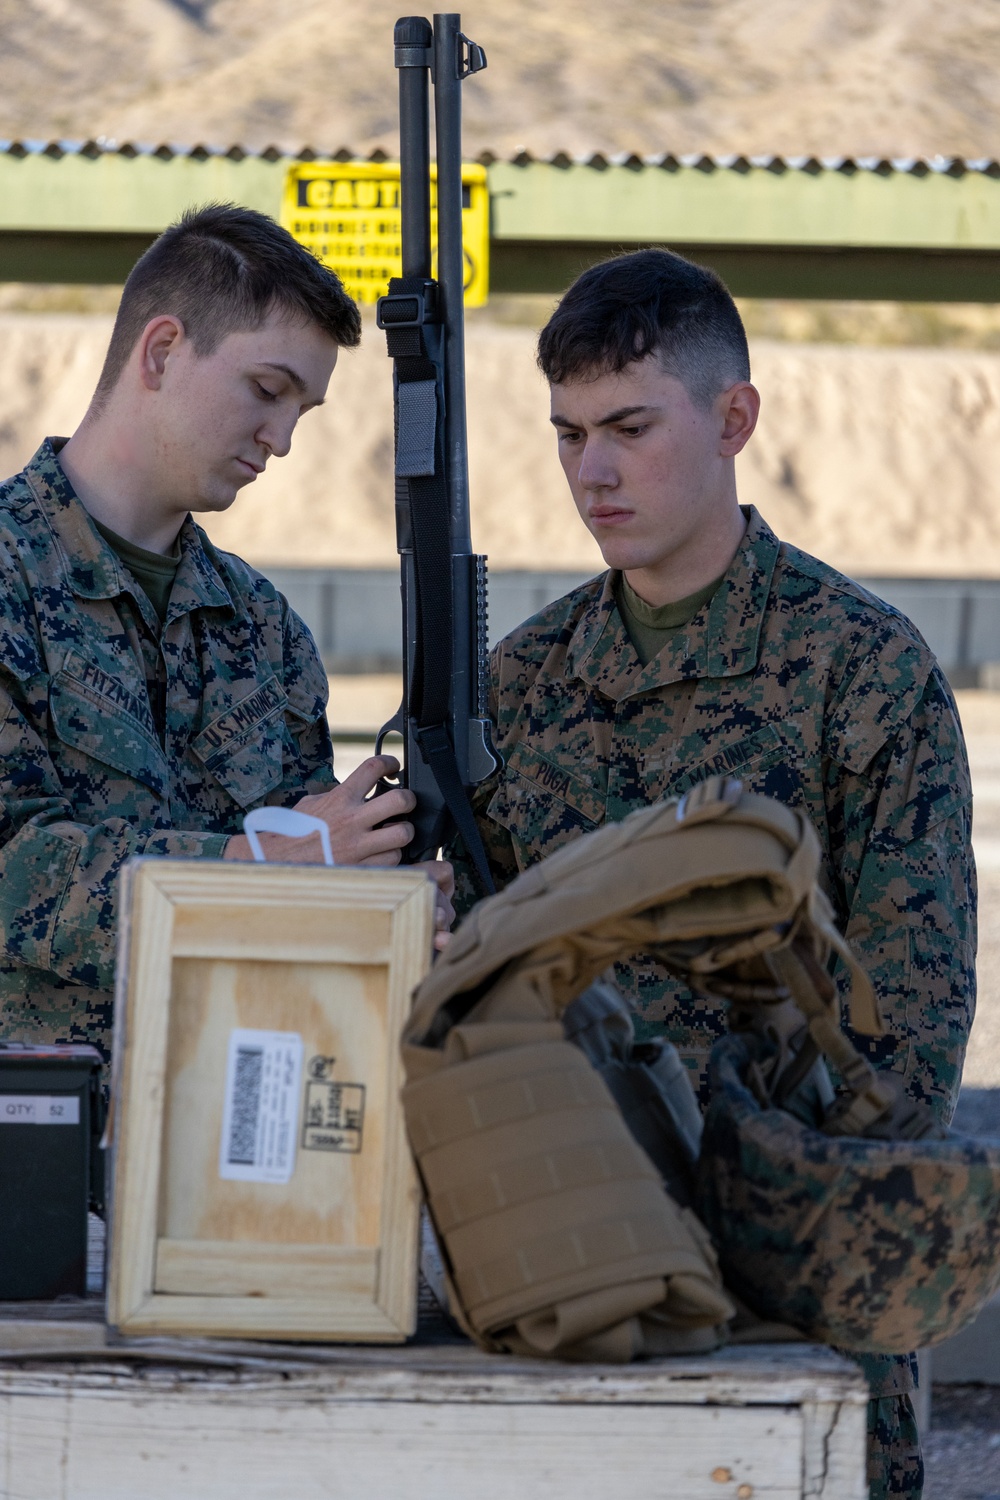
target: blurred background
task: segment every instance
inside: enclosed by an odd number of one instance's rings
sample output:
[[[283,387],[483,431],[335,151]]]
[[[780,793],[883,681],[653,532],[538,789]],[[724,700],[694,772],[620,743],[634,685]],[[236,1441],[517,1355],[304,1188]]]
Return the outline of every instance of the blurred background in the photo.
[[[663,243],[719,268],[739,298],[763,403],[760,429],[740,463],[740,489],[781,536],[854,576],[909,613],[934,647],[957,693],[974,766],[976,847],[982,883],[981,994],[961,1110],[967,1128],[1000,1131],[1000,5],[986,0],[659,0],[508,1],[466,7],[463,28],[487,49],[489,70],[465,87],[465,159],[485,164],[490,195],[490,299],[468,314],[468,395],[474,543],[490,557],[494,638],[601,566],[598,552],[575,518],[558,465],[532,345],[562,288],[585,265],[621,247]],[[399,4],[303,0],[0,0],[0,468],[15,472],[45,436],[73,431],[99,371],[121,282],[144,245],[186,205],[222,197],[278,213],[285,172],[298,161],[395,158],[398,149],[391,30]],[[271,575],[312,626],[330,673],[339,769],[351,769],[398,700],[398,595],[391,480],[391,375],[369,308],[362,348],[341,358],[327,406],[305,418],[292,451],[209,527],[213,538]],[[1000,1380],[998,1309],[978,1344],[939,1359],[940,1388],[928,1492],[941,1500],[1000,1492],[999,1414],[988,1386],[972,1399],[967,1380]]]

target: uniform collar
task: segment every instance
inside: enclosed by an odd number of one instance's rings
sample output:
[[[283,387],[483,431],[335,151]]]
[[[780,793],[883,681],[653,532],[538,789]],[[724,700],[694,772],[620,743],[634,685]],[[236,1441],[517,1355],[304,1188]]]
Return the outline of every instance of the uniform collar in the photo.
[[[68,439],[46,438],[24,470],[29,487],[55,535],[63,555],[70,586],[76,596],[89,599],[111,599],[127,592],[137,597],[135,585],[110,546],[97,531],[56,456]],[[225,608],[232,612],[235,606],[218,567],[215,551],[188,515],[180,532],[181,558],[171,596],[168,620],[197,608]]]
[[[687,625],[678,629],[660,654],[643,667],[636,655],[615,602],[616,571],[606,573],[601,595],[590,603],[576,626],[567,650],[566,671],[616,702],[685,679],[737,676],[750,671],[757,665],[761,630],[780,543],[754,507],[742,507],[748,526],[735,555],[712,600]]]

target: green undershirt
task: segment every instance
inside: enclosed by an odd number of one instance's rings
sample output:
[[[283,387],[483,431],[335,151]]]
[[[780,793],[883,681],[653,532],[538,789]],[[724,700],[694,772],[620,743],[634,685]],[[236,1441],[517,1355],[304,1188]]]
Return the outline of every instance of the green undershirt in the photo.
[[[721,576],[697,592],[677,601],[660,606],[651,605],[637,595],[622,574],[616,589],[616,602],[627,632],[641,663],[645,665],[662,651],[676,631],[689,623],[716,592],[725,575]]]
[[[92,517],[96,528],[146,595],[162,626],[165,622],[170,596],[181,557],[180,537],[175,540],[173,551],[165,555],[138,546],[119,535]]]

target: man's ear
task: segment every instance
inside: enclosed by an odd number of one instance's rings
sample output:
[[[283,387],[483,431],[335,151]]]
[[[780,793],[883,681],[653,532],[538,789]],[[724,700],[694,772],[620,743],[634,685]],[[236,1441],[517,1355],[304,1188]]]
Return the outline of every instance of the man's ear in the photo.
[[[722,422],[720,437],[720,456],[729,457],[739,454],[754,432],[760,410],[760,396],[755,386],[748,382],[739,382],[721,394],[718,400],[719,412]]]
[[[161,315],[149,322],[143,331],[137,347],[140,382],[146,390],[155,391],[161,388],[168,358],[185,338],[185,330],[180,320],[172,315]]]

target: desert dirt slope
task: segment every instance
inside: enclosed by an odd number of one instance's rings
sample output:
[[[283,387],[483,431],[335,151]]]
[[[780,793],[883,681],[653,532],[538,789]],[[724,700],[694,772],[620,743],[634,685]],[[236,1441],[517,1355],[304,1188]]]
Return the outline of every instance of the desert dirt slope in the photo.
[[[611,7],[603,0],[472,0],[462,9],[466,29],[488,49],[490,68],[466,93],[467,151],[635,151],[1000,156],[1000,9],[995,0],[809,0],[623,0]],[[0,136],[79,137],[251,144],[395,150],[395,86],[389,41],[398,1],[273,0],[0,0]]]
[[[854,575],[1000,577],[1000,354],[970,352],[794,345],[760,341],[752,347],[754,375],[764,397],[761,425],[740,465],[741,495],[758,506],[780,535]],[[304,417],[289,457],[273,463],[225,517],[213,519],[208,529],[219,544],[261,565],[394,567],[391,463],[391,376],[382,338],[367,320],[362,347],[342,357],[325,407]],[[534,366],[532,331],[477,322],[468,328],[469,429],[474,538],[495,568],[586,569],[600,567],[597,550],[574,516],[556,456],[543,383]],[[0,475],[17,470],[45,433],[68,433],[80,418],[97,375],[110,328],[109,317],[7,314],[0,318]]]

